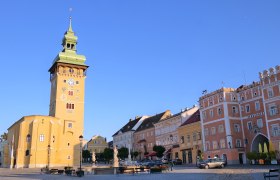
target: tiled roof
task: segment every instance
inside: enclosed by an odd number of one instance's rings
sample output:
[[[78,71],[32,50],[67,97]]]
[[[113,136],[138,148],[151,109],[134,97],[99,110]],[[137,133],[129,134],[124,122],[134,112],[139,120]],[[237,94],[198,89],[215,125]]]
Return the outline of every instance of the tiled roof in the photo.
[[[200,120],[200,112],[198,109],[192,116],[183,123],[180,127],[193,123],[201,121]]]
[[[142,123],[136,130],[135,132],[138,132],[143,130],[148,129],[155,126],[153,125],[158,122],[160,119],[161,121],[161,119],[166,112],[162,112],[162,113],[146,118]]]
[[[124,126],[116,132],[113,136],[117,135],[121,130],[122,133],[127,132],[131,130],[132,130],[132,129],[142,117],[139,117],[134,120],[131,120]]]

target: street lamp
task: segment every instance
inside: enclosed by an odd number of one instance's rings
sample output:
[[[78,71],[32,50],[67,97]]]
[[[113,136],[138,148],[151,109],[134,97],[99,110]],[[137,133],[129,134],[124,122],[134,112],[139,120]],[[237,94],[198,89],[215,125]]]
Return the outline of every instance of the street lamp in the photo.
[[[50,155],[51,145],[48,145],[48,170],[50,167]]]
[[[82,169],[81,169],[81,164],[82,164],[82,141],[83,141],[83,136],[81,135],[79,136],[79,140],[80,140],[80,173],[81,173]],[[82,175],[80,174],[80,175]],[[81,177],[81,176],[80,177]]]

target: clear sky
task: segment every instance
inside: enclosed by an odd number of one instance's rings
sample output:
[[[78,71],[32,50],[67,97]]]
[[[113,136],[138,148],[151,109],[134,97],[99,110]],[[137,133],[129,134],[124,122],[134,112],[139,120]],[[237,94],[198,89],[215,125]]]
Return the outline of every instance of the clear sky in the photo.
[[[132,118],[142,115],[153,115],[169,109],[173,113],[177,113],[183,108],[195,105],[203,90],[213,91],[223,86],[236,88],[241,85],[258,80],[258,72],[280,64],[280,0],[265,1],[261,0],[167,0],[53,0],[43,1],[33,0],[25,1],[17,0],[0,1],[0,29],[1,41],[0,46],[1,76],[0,95],[1,101],[0,122],[0,133],[5,132],[8,127],[23,116],[30,115],[48,115],[50,90],[49,74],[48,70],[54,58],[62,50],[61,41],[64,33],[68,27],[69,21],[69,7],[73,7],[73,29],[78,37],[78,53],[85,55],[89,66],[86,82],[85,117],[85,135],[87,139],[98,134],[111,140],[113,134]]]

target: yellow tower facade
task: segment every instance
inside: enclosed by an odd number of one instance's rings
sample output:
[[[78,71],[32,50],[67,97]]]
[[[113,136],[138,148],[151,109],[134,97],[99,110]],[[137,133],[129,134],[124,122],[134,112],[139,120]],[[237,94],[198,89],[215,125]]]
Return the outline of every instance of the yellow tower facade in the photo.
[[[79,136],[83,134],[84,128],[84,107],[86,71],[88,67],[85,63],[86,57],[76,53],[77,38],[72,29],[72,23],[70,17],[70,24],[68,29],[65,33],[62,42],[63,49],[55,58],[49,70],[50,74],[51,90],[50,97],[49,116],[39,115],[24,116],[12,125],[8,130],[8,143],[5,148],[5,167],[15,168],[30,167],[28,168],[51,167],[78,166],[80,162],[81,143]]]

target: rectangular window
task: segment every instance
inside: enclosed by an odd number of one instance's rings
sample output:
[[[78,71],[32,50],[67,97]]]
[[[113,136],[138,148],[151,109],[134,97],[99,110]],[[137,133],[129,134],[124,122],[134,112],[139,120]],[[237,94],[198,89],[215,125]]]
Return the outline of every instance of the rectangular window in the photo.
[[[222,114],[222,110],[219,106],[218,111],[218,115],[221,115]]]
[[[236,132],[240,132],[240,125],[238,124],[234,124],[234,131]]]
[[[210,142],[206,141],[206,146],[205,144],[206,151],[209,150],[210,150]]]
[[[68,128],[72,128],[72,123],[68,123]]]
[[[224,131],[224,126],[223,125],[219,125],[218,129],[219,133],[223,133]]]
[[[217,142],[215,141],[212,142],[213,148],[214,149],[218,149],[217,144]]]
[[[248,104],[249,105],[245,105],[246,113],[249,113],[250,111],[250,105]]]
[[[184,136],[181,136],[180,140],[181,138],[181,144],[185,143],[184,142]]]
[[[190,140],[190,135],[187,135],[187,141],[189,144]]]
[[[252,122],[250,121],[248,122],[247,123],[248,130],[252,130]]]
[[[216,134],[216,127],[212,127],[211,130],[211,134],[214,135]]]
[[[225,148],[225,139],[221,139],[220,142],[220,148]]]
[[[200,140],[201,140],[201,132],[198,132],[198,136],[197,139]]]
[[[234,114],[238,113],[238,108],[235,106],[233,106],[232,109],[232,113]]]
[[[202,114],[203,114],[203,120],[205,120],[207,118],[205,110]]]
[[[242,147],[241,142],[240,138],[239,140],[238,138],[236,141],[236,147]]]
[[[66,105],[66,109],[74,109],[74,104],[68,103]]]
[[[276,137],[277,136],[279,135],[279,125],[277,124],[273,124],[272,127],[272,136]]]
[[[277,105],[271,104],[273,105],[269,105],[269,112],[270,116],[273,116],[277,114],[278,110],[276,106]]]
[[[44,134],[40,134],[39,137],[39,141],[42,142],[44,141]]]
[[[263,127],[263,123],[262,119],[257,119],[257,124],[258,128],[262,128]]]
[[[210,112],[210,117],[213,118],[214,114],[213,113],[213,109],[211,109]]]
[[[271,88],[267,89],[268,93],[268,97],[273,97],[274,95],[273,90],[274,89]]]
[[[207,136],[209,135],[208,128],[205,128],[204,131],[204,135]]]
[[[194,131],[193,136],[193,141],[196,141],[197,137],[196,138],[196,133]]]
[[[255,110],[258,111],[260,110],[260,105],[259,101],[256,101],[255,104]]]

